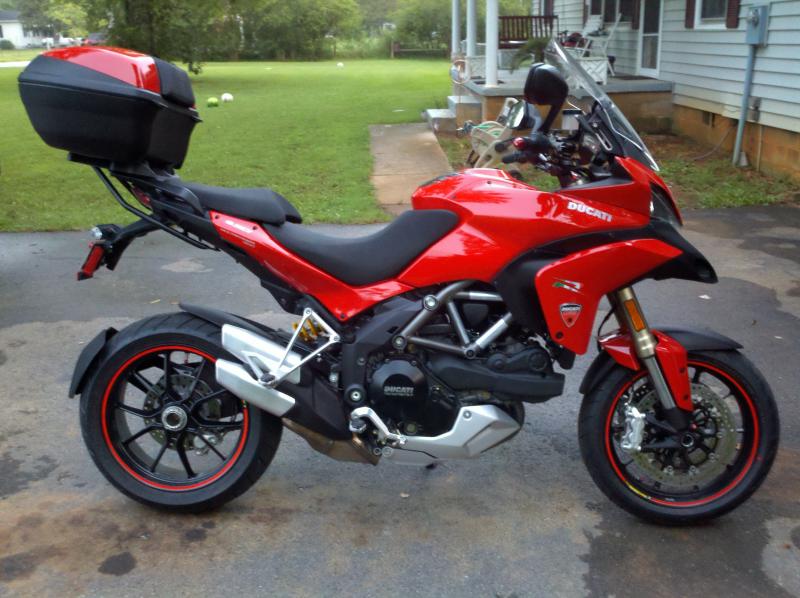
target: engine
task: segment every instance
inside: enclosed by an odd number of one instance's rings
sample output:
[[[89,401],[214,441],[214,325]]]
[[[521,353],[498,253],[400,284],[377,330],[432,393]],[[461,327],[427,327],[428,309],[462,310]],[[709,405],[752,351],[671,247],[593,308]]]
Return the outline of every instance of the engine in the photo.
[[[452,427],[458,408],[456,399],[439,385],[429,382],[430,375],[411,354],[382,359],[374,363],[369,380],[369,398],[373,407],[385,421],[390,422],[406,435],[434,436],[446,432]]]

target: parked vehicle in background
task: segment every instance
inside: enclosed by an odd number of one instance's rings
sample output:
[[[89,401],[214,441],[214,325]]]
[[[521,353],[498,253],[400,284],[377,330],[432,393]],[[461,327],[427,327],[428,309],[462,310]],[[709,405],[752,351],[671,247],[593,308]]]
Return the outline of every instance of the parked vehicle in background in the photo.
[[[83,40],[81,45],[88,46],[94,46],[105,45],[107,42],[107,34],[104,32],[95,32],[91,33]]]

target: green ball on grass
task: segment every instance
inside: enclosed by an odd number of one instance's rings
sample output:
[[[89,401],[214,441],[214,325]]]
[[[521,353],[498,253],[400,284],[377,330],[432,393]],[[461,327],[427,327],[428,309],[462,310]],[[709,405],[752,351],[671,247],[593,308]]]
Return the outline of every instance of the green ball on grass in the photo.
[[[218,107],[219,105],[219,99],[215,97],[209,97],[207,101],[207,106],[210,107]]]

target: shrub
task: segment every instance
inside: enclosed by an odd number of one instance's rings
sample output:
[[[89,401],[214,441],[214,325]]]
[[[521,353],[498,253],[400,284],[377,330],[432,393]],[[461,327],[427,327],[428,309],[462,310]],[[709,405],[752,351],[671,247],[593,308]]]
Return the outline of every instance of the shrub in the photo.
[[[5,39],[0,39],[0,50],[14,50],[15,48],[14,44],[9,40]]]

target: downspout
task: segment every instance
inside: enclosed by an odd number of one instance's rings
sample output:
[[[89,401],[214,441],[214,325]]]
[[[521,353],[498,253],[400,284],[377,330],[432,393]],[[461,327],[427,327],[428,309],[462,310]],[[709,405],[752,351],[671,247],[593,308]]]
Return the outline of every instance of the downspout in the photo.
[[[750,100],[757,47],[766,45],[768,32],[769,4],[764,5],[756,5],[749,8],[746,20],[746,42],[749,47],[740,114],[732,159],[733,166],[739,166],[744,131],[749,111]]]
[[[749,110],[749,103],[751,92],[757,45],[750,44],[745,75],[744,84],[740,114],[735,141],[734,151],[732,159],[732,164],[738,167],[740,157],[744,131]]]

